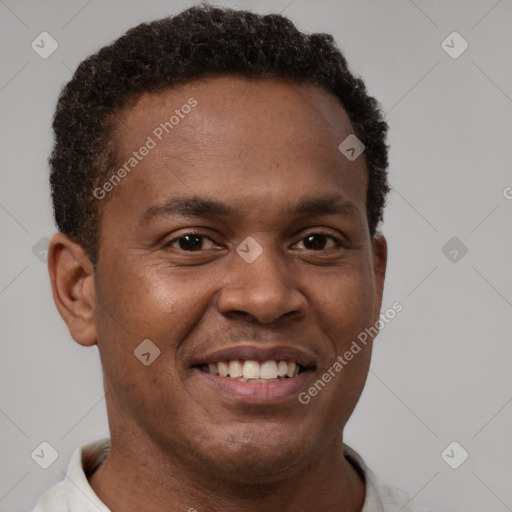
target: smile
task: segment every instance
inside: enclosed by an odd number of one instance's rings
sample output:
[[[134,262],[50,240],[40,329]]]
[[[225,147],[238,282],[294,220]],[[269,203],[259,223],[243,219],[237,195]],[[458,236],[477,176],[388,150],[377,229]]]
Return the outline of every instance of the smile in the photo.
[[[269,360],[262,362],[251,360],[232,360],[230,361],[220,361],[216,363],[203,364],[200,368],[202,371],[225,378],[232,379],[242,382],[267,383],[278,382],[298,376],[305,368],[294,361],[289,362],[282,360],[278,361],[274,360]]]
[[[189,363],[199,380],[218,396],[222,396],[238,403],[268,405],[282,403],[287,400],[294,404],[293,399],[306,385],[316,370],[317,364],[316,357],[308,350],[289,345],[270,346],[261,344],[243,343],[215,350],[209,353],[196,356]]]

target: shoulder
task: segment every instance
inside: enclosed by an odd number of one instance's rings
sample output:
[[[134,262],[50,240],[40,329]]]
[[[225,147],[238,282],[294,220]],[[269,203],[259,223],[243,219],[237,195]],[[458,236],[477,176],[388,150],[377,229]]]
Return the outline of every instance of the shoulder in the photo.
[[[379,485],[378,489],[383,505],[385,512],[435,512],[434,510],[421,507],[414,503],[410,497],[406,493],[399,489],[391,486]]]
[[[91,442],[75,450],[71,457],[64,479],[54,485],[43,494],[31,512],[69,512],[69,510],[87,510],[91,503],[95,505],[95,510],[102,512],[108,512],[108,510],[95,494],[88,481],[88,477],[92,474],[105,458],[110,448],[110,440],[106,438]]]
[[[32,510],[31,512],[68,512],[68,508],[66,503],[64,491],[64,481],[60,481],[47,490],[40,498],[36,506]]]
[[[359,453],[350,447],[344,444],[344,455],[354,466],[365,481],[366,491],[364,506],[362,512],[435,512],[435,511],[423,508],[414,503],[412,498],[400,489],[394,487],[383,485],[379,482],[375,474],[369,468]]]

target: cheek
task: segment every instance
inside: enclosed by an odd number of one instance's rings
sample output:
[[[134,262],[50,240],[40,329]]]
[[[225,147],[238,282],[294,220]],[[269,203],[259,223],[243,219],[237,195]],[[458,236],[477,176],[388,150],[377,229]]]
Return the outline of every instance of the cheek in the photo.
[[[98,302],[102,305],[96,311],[96,323],[98,335],[98,344],[105,375],[115,389],[120,401],[125,396],[126,402],[123,407],[133,409],[157,408],[168,399],[170,392],[179,395],[182,377],[179,366],[182,359],[183,347],[188,347],[188,343],[182,343],[198,325],[208,307],[211,297],[208,293],[208,283],[212,282],[211,277],[201,270],[204,275],[180,274],[168,267],[148,267],[138,270],[134,263],[118,266],[113,272],[103,275],[101,286],[97,288]],[[173,402],[174,406],[179,407],[179,403]],[[143,363],[151,361],[148,367]]]
[[[107,382],[106,391],[109,395],[108,401],[109,415],[116,419],[131,418],[146,432],[152,432],[156,439],[159,428],[163,426],[170,432],[178,432],[187,406],[184,400],[185,396],[181,387],[181,383],[175,373],[173,366],[168,364],[163,353],[151,365],[145,366],[132,354],[126,354],[125,358],[102,356],[103,370]]]
[[[334,375],[332,382],[333,401],[340,403],[340,411],[351,412],[356,405],[365,383],[371,358],[372,338],[366,334],[374,321],[374,311],[376,298],[372,268],[362,265],[360,269],[351,273],[345,279],[333,280],[329,293],[330,306],[324,308],[325,313],[323,319],[326,334],[332,342],[334,355],[331,362],[323,371]]]
[[[98,314],[103,320],[100,325],[109,330],[104,335],[111,337],[118,332],[132,339],[161,338],[163,333],[167,333],[166,339],[170,340],[178,337],[180,331],[186,332],[205,306],[208,296],[209,283],[214,281],[215,277],[202,270],[183,272],[161,265],[150,265],[142,267],[134,261],[129,260],[125,263],[119,263],[112,271],[103,273],[102,281],[97,293],[99,305]]]
[[[331,280],[329,288],[322,294],[321,305],[316,311],[322,333],[331,345],[329,357],[319,369],[318,379],[328,382],[323,389],[323,384],[315,386],[323,391],[310,388],[307,392],[316,395],[317,404],[312,404],[320,415],[325,414],[326,421],[336,411],[337,419],[335,424],[346,424],[360,397],[365,384],[371,359],[372,341],[365,333],[367,328],[373,324],[373,315],[375,300],[375,294],[372,282],[365,273],[354,273],[350,278]]]
[[[357,339],[358,335],[374,323],[374,313],[376,297],[373,275],[371,268],[363,267],[357,268],[345,269],[337,275],[332,276],[318,292],[315,302],[315,313],[318,317],[319,322],[335,347],[335,351],[338,355],[346,350],[353,340]]]

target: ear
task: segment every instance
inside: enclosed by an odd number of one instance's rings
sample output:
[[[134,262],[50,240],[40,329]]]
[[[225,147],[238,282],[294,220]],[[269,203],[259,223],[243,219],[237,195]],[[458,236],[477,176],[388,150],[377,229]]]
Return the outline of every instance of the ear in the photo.
[[[375,281],[376,299],[374,317],[376,322],[380,317],[380,313],[382,302],[383,293],[387,263],[387,242],[384,236],[380,234],[375,234],[372,240],[373,262]]]
[[[96,326],[94,321],[95,299],[94,276],[94,267],[85,250],[78,244],[62,233],[57,233],[51,239],[48,252],[48,265],[54,301],[61,316],[66,323],[70,333],[74,340],[81,345],[88,346],[96,344],[97,340]]]

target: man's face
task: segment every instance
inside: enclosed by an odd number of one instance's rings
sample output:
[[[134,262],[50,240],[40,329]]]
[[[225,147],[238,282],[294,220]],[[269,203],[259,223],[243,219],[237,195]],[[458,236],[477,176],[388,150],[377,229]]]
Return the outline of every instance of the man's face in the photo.
[[[364,386],[370,360],[370,342],[306,405],[298,400],[350,347],[359,334],[379,318],[386,244],[381,237],[372,243],[367,226],[366,203],[367,174],[362,156],[350,162],[337,147],[353,130],[345,111],[333,96],[314,85],[291,85],[278,81],[253,81],[225,76],[142,97],[136,105],[124,111],[115,133],[121,166],[151,137],[156,144],[116,187],[102,214],[100,250],[95,278],[95,325],[105,379],[108,385],[107,404],[113,439],[122,428],[142,432],[160,451],[239,478],[276,473],[291,466],[306,464],[339,438]],[[248,363],[246,369],[272,375],[280,361],[300,363],[300,375],[262,382],[244,381],[213,374],[224,369],[214,364],[233,360],[267,362],[264,366]],[[160,356],[147,366],[133,353],[146,338],[160,350]],[[192,98],[197,101],[160,140],[157,128]],[[197,201],[178,201],[193,196]],[[238,363],[231,370],[236,375]]]

